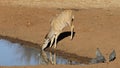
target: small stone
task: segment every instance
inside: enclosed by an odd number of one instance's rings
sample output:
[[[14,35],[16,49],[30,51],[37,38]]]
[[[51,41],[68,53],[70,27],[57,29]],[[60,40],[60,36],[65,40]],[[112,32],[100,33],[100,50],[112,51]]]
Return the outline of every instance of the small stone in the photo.
[[[109,57],[109,62],[114,61],[116,58],[116,53],[114,49],[110,54]]]

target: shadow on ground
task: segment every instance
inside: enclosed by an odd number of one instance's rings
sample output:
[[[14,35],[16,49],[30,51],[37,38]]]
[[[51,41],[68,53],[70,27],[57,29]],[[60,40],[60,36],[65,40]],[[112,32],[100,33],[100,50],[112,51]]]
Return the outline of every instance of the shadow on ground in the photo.
[[[69,31],[65,31],[67,32],[63,32],[58,36],[57,43],[65,38],[69,36],[71,36],[71,32]],[[73,32],[73,39],[75,35],[75,32]],[[48,48],[50,45],[50,41],[48,45],[46,48]],[[53,44],[54,46],[54,41]]]

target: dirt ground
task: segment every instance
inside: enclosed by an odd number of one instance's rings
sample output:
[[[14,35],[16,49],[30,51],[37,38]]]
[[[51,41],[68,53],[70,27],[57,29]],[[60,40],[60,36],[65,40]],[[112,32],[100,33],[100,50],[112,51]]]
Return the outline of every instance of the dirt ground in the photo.
[[[78,11],[73,11],[75,16],[74,24],[75,28],[75,34],[73,40],[72,39],[71,41],[69,36],[64,38],[58,42],[57,49],[60,50],[70,53],[73,53],[81,56],[94,57],[95,57],[95,54],[96,48],[99,48],[107,60],[107,62],[106,63],[94,64],[85,66],[75,65],[49,65],[27,66],[26,65],[25,68],[36,68],[40,67],[44,68],[47,67],[52,68],[54,67],[61,68],[61,66],[64,68],[71,68],[75,67],[84,68],[82,67],[89,68],[116,68],[120,67],[120,63],[119,65],[120,59],[120,45],[120,19],[120,8],[115,9],[111,8],[113,9],[81,9]],[[48,31],[50,26],[50,19],[58,13],[61,11],[54,8],[34,8],[18,6],[14,7],[8,6],[0,6],[0,35],[3,36],[7,36],[20,39],[22,40],[29,41],[35,43],[37,43],[41,45],[43,42],[44,38]],[[109,55],[114,48],[118,57],[112,62],[108,62],[108,59]],[[68,26],[67,28],[65,28],[63,32],[69,33],[70,29]],[[16,65],[15,68],[19,68]],[[19,67],[23,67],[25,66],[21,66]],[[6,68],[5,66],[4,68]],[[13,68],[12,66],[11,68]]]

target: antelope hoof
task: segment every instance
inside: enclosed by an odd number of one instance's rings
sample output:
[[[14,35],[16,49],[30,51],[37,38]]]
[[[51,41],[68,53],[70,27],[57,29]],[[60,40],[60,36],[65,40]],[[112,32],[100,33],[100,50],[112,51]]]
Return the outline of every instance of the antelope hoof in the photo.
[[[70,37],[70,40],[74,39],[72,38],[74,37]]]

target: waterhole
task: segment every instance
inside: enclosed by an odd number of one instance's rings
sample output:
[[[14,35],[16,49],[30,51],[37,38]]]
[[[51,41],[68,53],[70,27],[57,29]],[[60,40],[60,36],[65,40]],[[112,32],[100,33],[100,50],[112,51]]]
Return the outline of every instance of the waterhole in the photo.
[[[61,56],[60,56],[55,53],[48,52],[44,51],[41,51],[37,49],[29,47],[27,47],[24,45],[22,45],[18,43],[13,43],[9,41],[4,39],[0,39],[0,66],[20,66],[35,65],[41,65],[56,64],[62,64],[77,65],[75,64],[80,65],[86,65],[80,62],[78,61],[80,60],[74,61],[75,60],[70,60]],[[74,57],[73,59],[77,58],[78,57]],[[69,58],[71,57],[69,56],[68,56]]]

